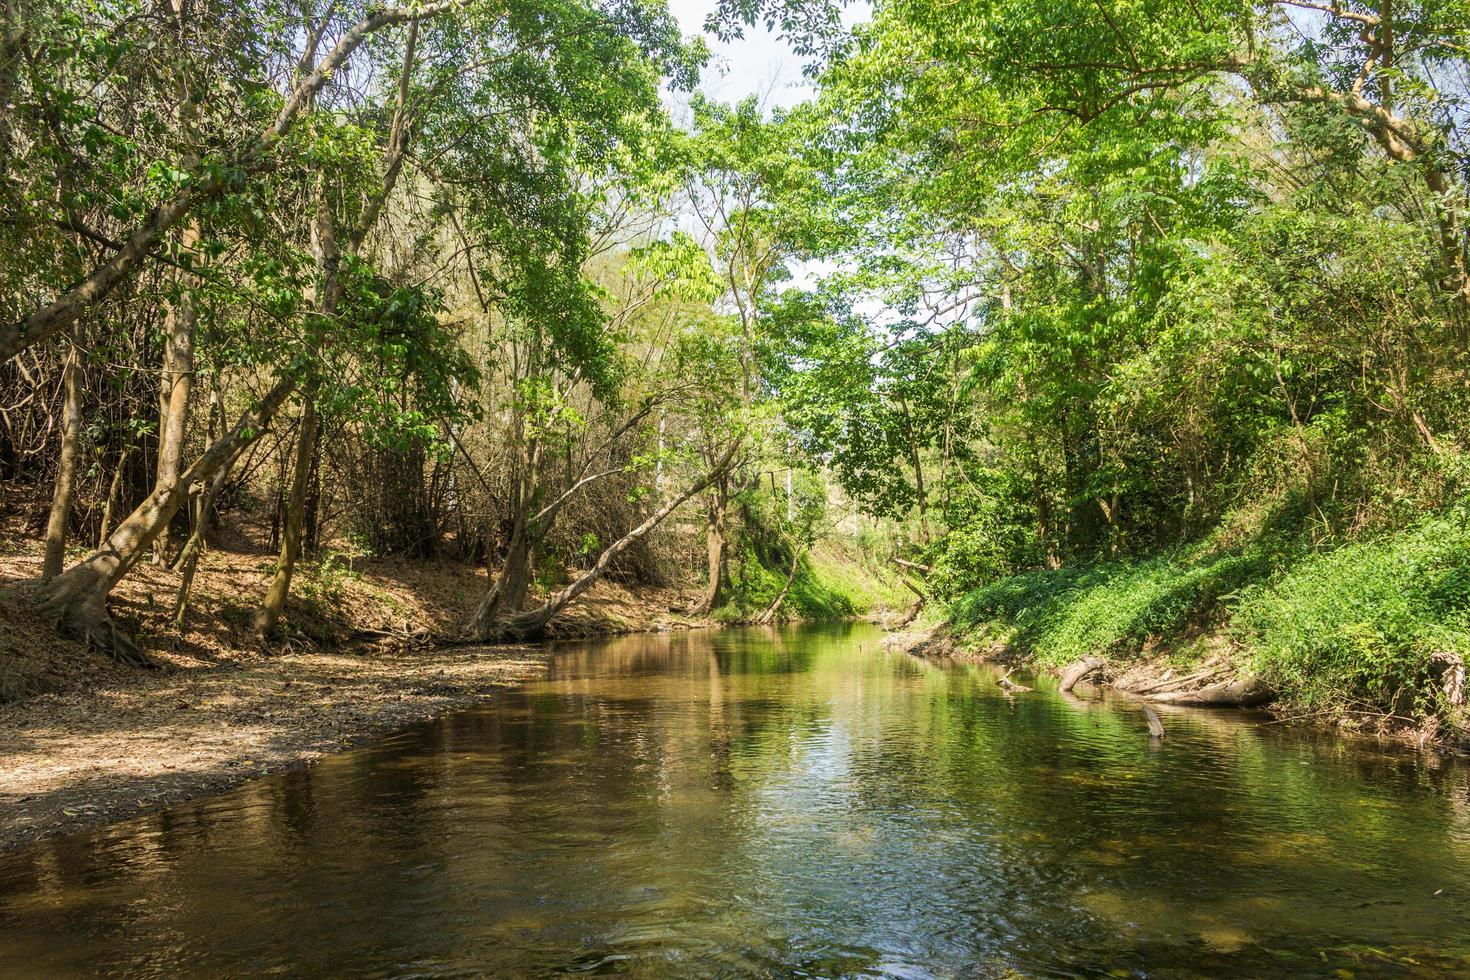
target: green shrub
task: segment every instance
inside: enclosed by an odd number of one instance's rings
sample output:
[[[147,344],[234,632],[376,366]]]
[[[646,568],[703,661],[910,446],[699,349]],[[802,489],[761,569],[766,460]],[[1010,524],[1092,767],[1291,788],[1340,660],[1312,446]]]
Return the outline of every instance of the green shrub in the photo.
[[[951,529],[931,548],[926,558],[933,571],[928,577],[929,587],[938,595],[959,595],[1038,563],[1043,556],[1034,530],[1037,523],[1034,508],[1026,497],[1024,482],[1016,474],[982,465],[955,487],[947,505],[945,519]]]
[[[300,597],[332,603],[341,601],[348,582],[360,582],[363,577],[351,566],[352,556],[328,549],[314,562],[302,562],[297,579],[297,592]]]

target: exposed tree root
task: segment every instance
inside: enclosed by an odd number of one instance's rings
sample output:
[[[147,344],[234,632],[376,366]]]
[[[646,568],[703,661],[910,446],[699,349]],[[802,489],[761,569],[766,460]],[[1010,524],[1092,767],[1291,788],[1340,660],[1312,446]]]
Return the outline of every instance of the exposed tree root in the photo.
[[[548,615],[544,607],[538,607],[494,622],[485,626],[478,635],[483,642],[496,643],[540,641],[547,637],[546,630],[554,613]]]
[[[146,655],[127,632],[120,630],[106,609],[105,599],[88,590],[79,588],[74,584],[43,588],[41,608],[46,615],[53,617],[59,631],[66,637],[85,643],[90,649],[108,656],[125,665],[142,668],[157,668],[157,664]]]

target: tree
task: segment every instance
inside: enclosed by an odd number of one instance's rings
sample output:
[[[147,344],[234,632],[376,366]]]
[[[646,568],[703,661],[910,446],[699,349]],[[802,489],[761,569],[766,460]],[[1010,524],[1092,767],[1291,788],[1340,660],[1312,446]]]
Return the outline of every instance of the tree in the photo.
[[[54,298],[20,310],[15,317],[0,323],[0,361],[7,360],[22,350],[55,334],[105,297],[149,258],[162,239],[196,208],[231,191],[255,173],[272,166],[301,114],[334,74],[346,67],[352,55],[371,35],[394,25],[438,17],[465,5],[468,0],[445,0],[411,7],[373,9],[346,29],[325,56],[291,85],[270,123],[241,140],[241,148],[218,157],[203,158],[192,171],[173,169],[165,161],[149,161],[148,168],[168,175],[161,183],[164,192],[116,242],[110,259],[84,273],[80,281],[62,288]],[[97,48],[111,43],[111,31],[85,25],[67,46],[72,54],[88,55],[103,65],[108,61]],[[315,61],[315,50],[333,23],[330,14],[308,25],[308,65]],[[52,91],[39,74],[32,76],[35,103],[44,104],[66,96]],[[52,222],[70,225],[74,219],[70,202],[63,202]],[[126,10],[120,22],[125,25],[138,13]],[[77,22],[66,16],[61,21],[69,26]],[[43,20],[45,12],[36,10],[36,20]]]
[[[553,4],[507,11],[469,1],[390,9],[229,7],[202,13],[173,6],[164,54],[154,57],[142,10],[122,3],[107,24],[66,16],[17,37],[31,59],[3,82],[37,111],[6,130],[6,153],[59,164],[61,195],[53,203],[33,192],[11,194],[20,249],[40,252],[58,227],[111,253],[99,263],[7,278],[0,353],[7,357],[62,329],[123,287],[168,269],[154,489],[90,556],[45,585],[45,606],[67,630],[134,663],[144,658],[107,616],[105,598],[194,495],[217,496],[227,472],[294,397],[301,406],[277,573],[257,623],[265,636],[276,630],[315,506],[309,498],[322,410],[360,419],[383,416],[376,430],[433,431],[424,416],[452,425],[469,365],[434,319],[434,292],[375,272],[393,248],[376,230],[400,211],[409,218],[422,191],[439,197],[439,226],[475,223],[565,237],[586,207],[568,176],[589,167],[616,167],[656,119],[658,78],[688,79],[700,52],[684,46],[662,6]],[[232,391],[254,390],[235,426],[219,425],[191,466],[182,465],[191,425],[190,380],[201,368],[229,372]],[[129,99],[94,79],[119,68],[136,86]],[[192,57],[194,49],[239,41],[239,55],[214,60]],[[111,147],[111,173],[89,174],[86,155]],[[413,403],[379,397],[396,384],[416,387]],[[152,127],[167,138],[143,140],[139,126]],[[179,564],[192,570],[202,541]],[[558,200],[559,212],[527,205]],[[539,199],[506,193],[533,187]],[[273,17],[300,30],[275,31]],[[206,99],[213,86],[228,98]]]
[[[731,350],[738,370],[735,409],[748,420],[761,412],[765,394],[760,368],[760,348],[767,340],[764,312],[776,286],[790,275],[786,264],[810,245],[822,211],[815,204],[819,192],[807,161],[797,151],[805,132],[805,118],[778,113],[767,120],[753,97],[731,108],[698,98],[693,104],[694,126],[686,151],[691,164],[687,194],[722,286],[719,308],[733,326]],[[707,612],[718,606],[728,546],[726,528],[731,497],[740,480],[722,474],[712,482],[706,505],[707,586],[697,609]],[[745,439],[748,425],[742,421],[726,436],[707,426],[706,461],[711,465],[725,454],[727,439]]]

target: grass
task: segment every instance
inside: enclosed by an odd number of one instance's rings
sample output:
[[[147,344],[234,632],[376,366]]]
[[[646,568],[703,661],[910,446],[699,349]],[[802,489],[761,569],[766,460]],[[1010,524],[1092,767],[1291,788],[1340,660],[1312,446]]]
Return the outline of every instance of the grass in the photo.
[[[960,598],[951,608],[951,619],[960,627],[997,634],[1011,646],[1029,654],[1042,666],[1058,667],[1087,655],[1102,655],[1118,659],[1130,657],[1160,638],[1182,638],[1209,625],[1220,609],[1222,598],[1261,573],[1262,559],[1254,555],[1201,557],[1184,552],[1133,562],[1114,562],[1031,572],[995,581]]]

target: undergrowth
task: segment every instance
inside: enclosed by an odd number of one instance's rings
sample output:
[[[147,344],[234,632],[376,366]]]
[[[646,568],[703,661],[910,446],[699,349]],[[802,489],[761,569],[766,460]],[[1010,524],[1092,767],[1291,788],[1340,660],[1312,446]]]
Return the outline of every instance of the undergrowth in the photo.
[[[1470,528],[1462,511],[1449,516],[1428,520],[1406,530],[1304,557],[1274,581],[1254,584],[1242,593],[1231,612],[1231,634],[1252,659],[1253,666],[1302,708],[1316,710],[1358,706],[1414,718],[1443,713],[1452,706],[1440,704],[1432,657],[1436,654],[1470,656]]]
[[[1122,561],[1029,572],[995,581],[960,598],[951,608],[951,617],[958,627],[990,631],[1014,648],[1027,652],[1041,665],[1056,667],[1090,654],[1122,658],[1136,654],[1151,642],[1164,637],[1180,638],[1213,624],[1223,597],[1263,573],[1264,559],[1254,554],[1203,557],[1186,551],[1135,562]]]

